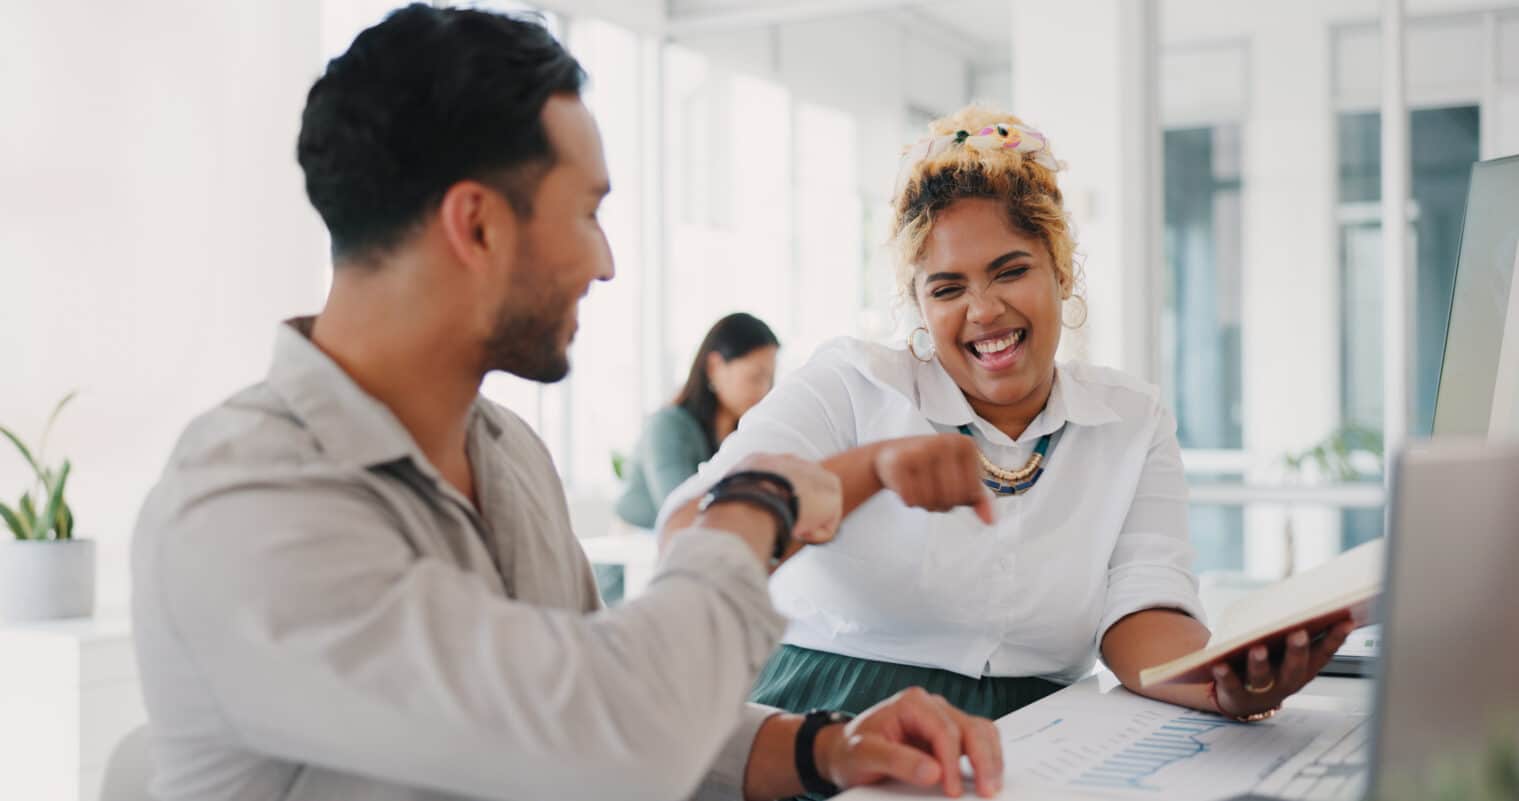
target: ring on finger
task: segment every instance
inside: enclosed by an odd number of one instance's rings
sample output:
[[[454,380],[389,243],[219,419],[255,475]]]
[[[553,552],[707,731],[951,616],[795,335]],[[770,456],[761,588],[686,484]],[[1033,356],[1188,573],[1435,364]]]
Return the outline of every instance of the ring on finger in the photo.
[[[1265,686],[1259,687],[1255,687],[1248,683],[1243,686],[1247,693],[1258,695],[1268,693],[1276,686],[1274,677],[1269,680]]]

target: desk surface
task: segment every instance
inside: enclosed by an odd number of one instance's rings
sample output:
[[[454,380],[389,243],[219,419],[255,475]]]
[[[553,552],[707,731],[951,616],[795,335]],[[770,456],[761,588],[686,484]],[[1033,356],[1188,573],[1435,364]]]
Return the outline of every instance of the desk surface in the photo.
[[[1373,681],[1359,678],[1319,677],[1285,703],[1288,709],[1314,710],[1348,716],[1369,714],[1373,704]],[[1020,729],[1020,723],[1039,718],[1045,710],[1081,696],[1091,697],[1109,692],[1118,687],[1118,681],[1112,674],[1106,672],[1088,678],[1025,708],[1012,713],[998,721],[999,730],[1007,731]],[[837,797],[843,801],[874,801],[887,798],[942,798],[942,794],[917,791],[903,787],[866,787],[849,791]],[[1025,790],[1021,792],[1011,786],[997,797],[1016,801],[1020,799],[1049,799],[1048,791]],[[1017,766],[1008,764],[1009,778],[1016,772]],[[975,798],[970,793],[963,798]]]

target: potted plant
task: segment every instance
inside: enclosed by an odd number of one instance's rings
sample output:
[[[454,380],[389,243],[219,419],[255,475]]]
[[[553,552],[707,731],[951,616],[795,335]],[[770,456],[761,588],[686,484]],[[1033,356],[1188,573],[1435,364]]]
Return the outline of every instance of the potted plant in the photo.
[[[50,431],[60,412],[75,396],[71,392],[57,404],[48,419],[35,452],[12,431],[0,425],[0,434],[10,441],[33,473],[33,479],[14,506],[0,502],[0,518],[12,537],[0,537],[0,623],[88,616],[93,612],[95,585],[95,553],[93,541],[74,539],[75,521],[64,494],[72,465],[67,459],[55,467],[46,462],[45,448]]]
[[[1409,781],[1406,777],[1394,776],[1393,780],[1384,782],[1387,786],[1378,796],[1377,801],[1512,801],[1519,796],[1519,743],[1510,727],[1495,727],[1484,744],[1476,745],[1465,751],[1456,751],[1437,757],[1422,780]]]
[[[1323,439],[1301,452],[1288,454],[1283,457],[1282,464],[1286,474],[1284,484],[1302,485],[1305,473],[1312,472],[1318,480],[1327,480],[1347,483],[1362,480],[1369,474],[1381,473],[1383,448],[1381,432],[1353,424],[1336,429]],[[1293,524],[1295,505],[1288,503],[1284,524],[1285,576],[1293,575],[1297,544]]]

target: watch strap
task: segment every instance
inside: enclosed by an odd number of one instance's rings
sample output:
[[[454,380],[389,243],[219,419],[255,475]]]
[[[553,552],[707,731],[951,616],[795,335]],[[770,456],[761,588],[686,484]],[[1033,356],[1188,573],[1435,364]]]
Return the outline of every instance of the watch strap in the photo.
[[[713,506],[725,503],[743,503],[760,509],[770,514],[776,520],[776,530],[771,557],[776,562],[782,558],[791,541],[791,531],[796,521],[784,501],[773,494],[757,489],[740,489],[715,486],[703,499],[699,506],[700,511],[705,511]]]
[[[821,729],[829,725],[848,722],[853,717],[843,712],[824,710],[813,710],[806,713],[796,735],[794,760],[797,774],[804,788],[808,793],[828,797],[834,796],[840,792],[840,788],[823,777],[818,771],[815,756],[815,744],[817,736]]]

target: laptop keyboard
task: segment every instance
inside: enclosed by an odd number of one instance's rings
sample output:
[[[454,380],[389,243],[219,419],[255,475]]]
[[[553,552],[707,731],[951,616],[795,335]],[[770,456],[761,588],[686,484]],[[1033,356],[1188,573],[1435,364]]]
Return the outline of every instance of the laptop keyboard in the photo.
[[[1259,795],[1291,801],[1356,801],[1363,796],[1369,769],[1371,727],[1364,720],[1331,746],[1318,757],[1294,770],[1282,770],[1270,776],[1253,791]]]

